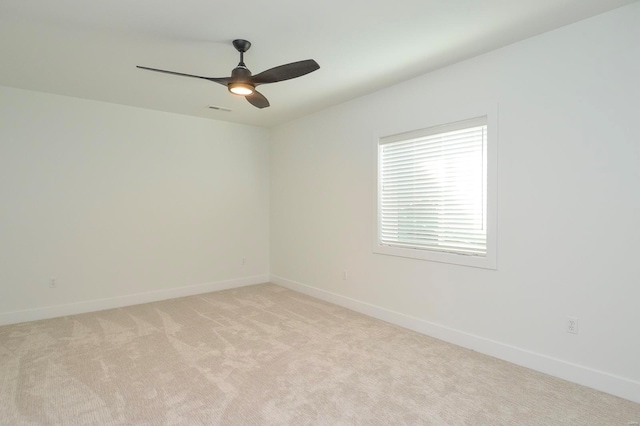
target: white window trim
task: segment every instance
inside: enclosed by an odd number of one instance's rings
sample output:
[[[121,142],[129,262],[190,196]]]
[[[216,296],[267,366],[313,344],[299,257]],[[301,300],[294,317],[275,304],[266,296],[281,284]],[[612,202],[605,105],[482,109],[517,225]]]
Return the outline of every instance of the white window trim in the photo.
[[[498,106],[495,104],[490,106],[468,107],[454,114],[442,114],[420,123],[409,123],[409,127],[390,129],[379,129],[374,132],[373,143],[373,176],[373,252],[378,254],[403,257],[452,264],[489,269],[497,269],[497,204],[498,114]],[[487,251],[486,256],[472,256],[428,250],[393,247],[379,244],[378,237],[378,232],[380,220],[379,213],[379,183],[378,178],[379,156],[379,144],[381,139],[422,129],[435,128],[441,126],[482,116],[486,116],[487,124]]]

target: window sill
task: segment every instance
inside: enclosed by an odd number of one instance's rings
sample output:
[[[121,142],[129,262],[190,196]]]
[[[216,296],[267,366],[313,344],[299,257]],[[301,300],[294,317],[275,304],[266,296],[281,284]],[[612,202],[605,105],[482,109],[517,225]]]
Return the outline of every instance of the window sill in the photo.
[[[382,246],[378,244],[374,244],[373,251],[375,254],[379,254],[392,256],[409,258],[457,265],[495,270],[497,269],[497,264],[495,256],[480,256],[466,255],[419,249],[402,248],[387,246]]]

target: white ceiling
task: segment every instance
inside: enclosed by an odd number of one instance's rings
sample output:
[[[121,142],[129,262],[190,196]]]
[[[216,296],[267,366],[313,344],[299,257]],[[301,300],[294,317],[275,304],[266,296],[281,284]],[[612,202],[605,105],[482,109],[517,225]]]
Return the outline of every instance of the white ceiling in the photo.
[[[0,0],[0,85],[34,90],[215,119],[268,127],[374,91],[435,69],[633,2],[629,0],[328,0],[321,1],[283,0],[260,1],[203,0]],[[139,65],[213,77],[226,77],[240,59],[230,41],[236,38],[247,38],[253,44],[244,61],[254,74],[275,66],[304,59],[315,59],[322,69],[298,79],[262,86],[259,90],[271,101],[271,107],[259,110],[241,98],[231,95],[223,86],[203,80],[161,74],[135,69]],[[230,108],[232,112],[212,111],[208,104]]]

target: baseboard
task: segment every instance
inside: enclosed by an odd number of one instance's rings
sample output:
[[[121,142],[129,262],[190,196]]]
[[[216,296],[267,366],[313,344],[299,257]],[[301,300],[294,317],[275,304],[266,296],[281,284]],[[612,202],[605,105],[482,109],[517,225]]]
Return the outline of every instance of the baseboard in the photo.
[[[58,317],[134,305],[182,297],[257,284],[268,282],[270,277],[266,275],[261,275],[180,287],[147,292],[102,299],[93,300],[26,310],[0,313],[0,325],[5,325]]]
[[[457,330],[370,304],[334,293],[323,290],[278,276],[271,275],[271,282],[282,286],[387,322],[469,349],[559,378],[633,401],[640,403],[640,382],[634,381],[615,375],[537,353],[489,339]]]

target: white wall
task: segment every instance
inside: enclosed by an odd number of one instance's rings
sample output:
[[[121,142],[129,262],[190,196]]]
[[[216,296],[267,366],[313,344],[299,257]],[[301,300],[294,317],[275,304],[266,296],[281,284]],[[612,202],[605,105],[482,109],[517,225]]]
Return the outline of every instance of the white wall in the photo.
[[[637,124],[640,116],[640,2],[528,40],[275,128],[271,136],[271,273],[274,281],[472,348],[640,402],[640,143]],[[499,104],[498,215],[498,271],[494,271],[373,254],[371,246],[374,218],[372,161],[374,136],[382,131],[406,131],[422,127],[460,110],[465,104]],[[565,333],[565,316],[579,317],[579,335]],[[349,270],[349,280],[342,280],[342,270]]]
[[[0,87],[0,324],[159,299],[268,280],[269,160],[268,132],[264,129],[35,92]],[[58,288],[48,288],[49,277],[57,278]]]

